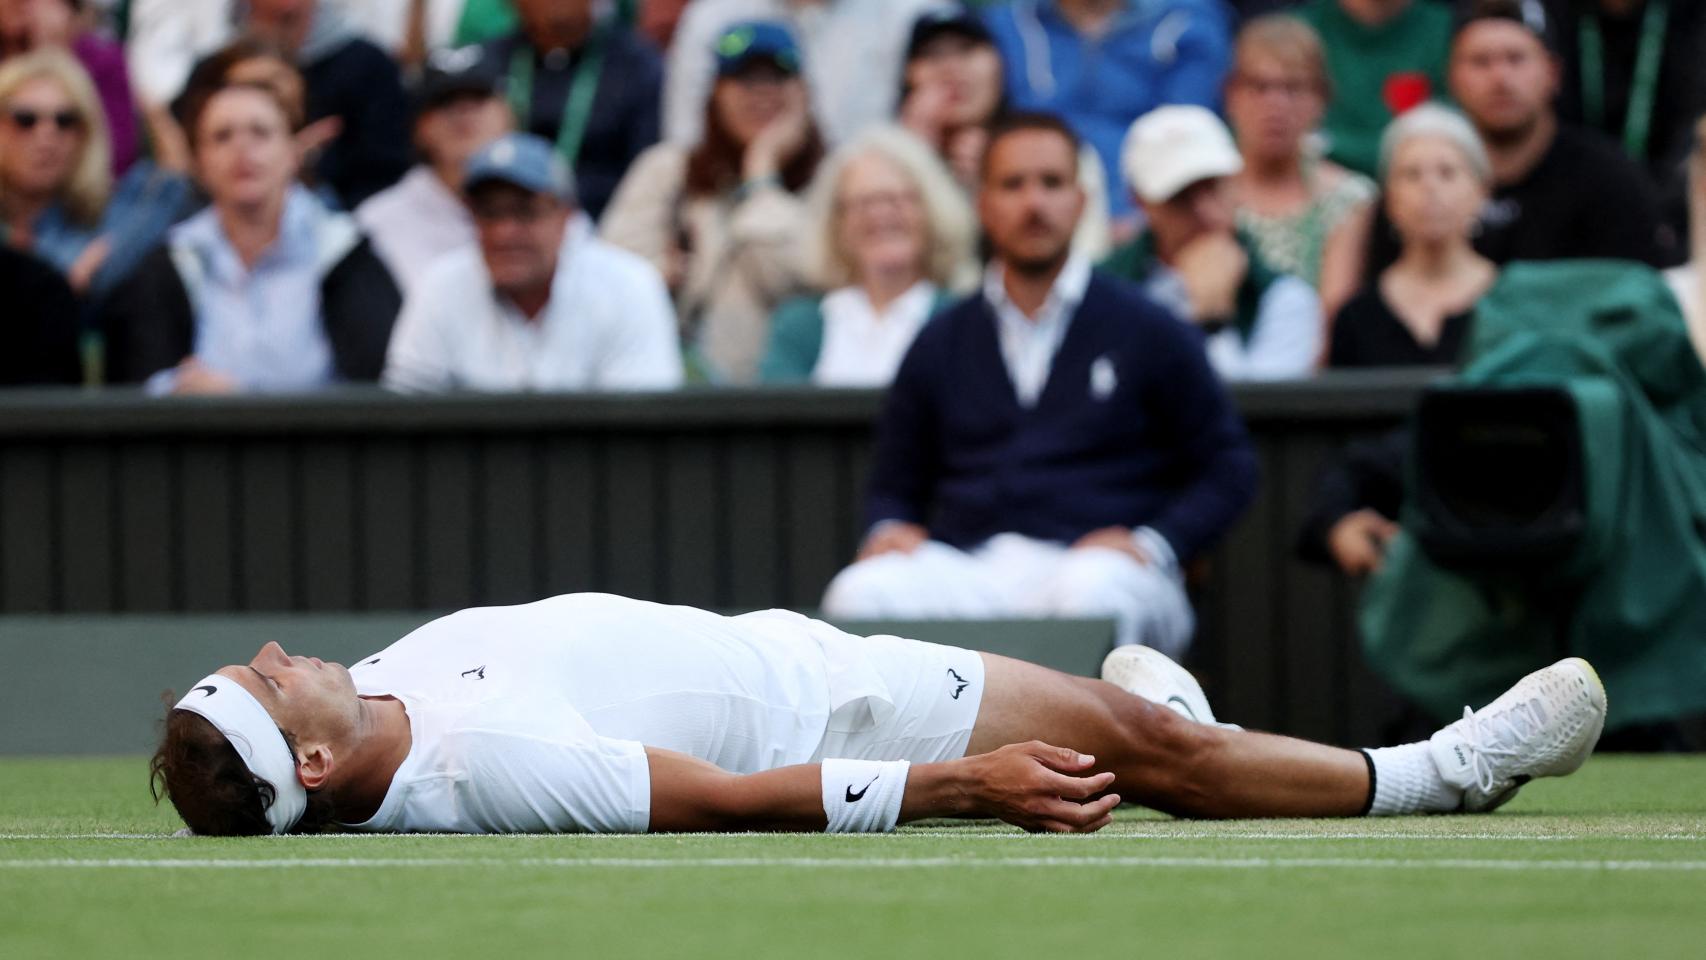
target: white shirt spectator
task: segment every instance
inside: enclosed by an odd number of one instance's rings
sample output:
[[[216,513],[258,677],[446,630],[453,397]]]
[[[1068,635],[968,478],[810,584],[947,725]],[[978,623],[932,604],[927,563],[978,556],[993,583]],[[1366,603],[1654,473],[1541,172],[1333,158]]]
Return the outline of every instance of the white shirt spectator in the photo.
[[[257,392],[293,392],[320,389],[336,380],[333,351],[323,323],[321,286],[326,273],[361,240],[350,216],[329,210],[305,186],[289,188],[276,240],[256,262],[247,266],[225,235],[216,210],[210,206],[170,231],[168,244],[185,284],[196,322],[192,352],[200,362],[235,379],[246,390]],[[176,386],[179,369],[169,368],[156,372],[144,385],[150,395],[166,395]]]
[[[813,384],[829,387],[882,387],[891,383],[911,343],[930,317],[937,295],[937,287],[926,279],[914,285],[880,312],[874,309],[867,294],[859,287],[849,287],[827,294],[822,301],[823,345],[812,375]]]
[[[925,10],[945,6],[944,0],[824,0],[818,4],[775,0],[698,0],[688,5],[677,27],[667,65],[663,104],[663,134],[669,142],[691,146],[702,138],[705,103],[715,76],[714,43],[723,30],[739,20],[773,20],[789,24],[801,48],[803,70],[812,93],[814,118],[830,144],[845,142],[869,124],[887,121],[894,115],[905,46],[914,20]]]
[[[549,302],[538,317],[530,319],[495,294],[479,247],[456,250],[432,264],[429,277],[407,299],[392,336],[382,383],[393,390],[416,392],[462,389],[493,391],[665,390],[680,387],[684,377],[675,315],[663,279],[647,261],[596,239],[585,216],[577,216],[566,231]]]
[[[138,100],[144,104],[165,105],[181,92],[192,68],[198,60],[218,49],[234,36],[233,0],[135,0],[130,11],[126,48],[129,73]]]
[[[355,216],[407,299],[427,275],[429,268],[443,255],[477,243],[476,227],[465,205],[428,166],[418,165],[394,186],[371,197],[356,210]]]
[[[127,66],[137,101],[145,105],[166,105],[181,93],[194,65],[236,38],[247,6],[239,0],[132,0],[125,41]],[[320,20],[315,29],[333,32],[340,23],[364,29],[380,15],[368,9],[376,0],[319,0]],[[462,0],[440,0],[428,7],[455,6],[454,16],[460,17]],[[392,53],[398,48],[383,36],[373,41]],[[400,11],[409,0],[386,0],[378,5],[396,4]],[[396,34],[402,36],[402,15],[399,11]],[[429,26],[434,13],[429,9]]]

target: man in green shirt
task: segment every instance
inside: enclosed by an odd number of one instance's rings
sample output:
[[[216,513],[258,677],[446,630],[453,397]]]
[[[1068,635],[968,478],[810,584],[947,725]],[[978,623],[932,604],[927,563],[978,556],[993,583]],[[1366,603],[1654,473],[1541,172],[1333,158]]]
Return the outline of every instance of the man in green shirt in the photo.
[[[1395,115],[1430,98],[1443,98],[1452,26],[1450,7],[1432,0],[1311,0],[1298,12],[1322,37],[1333,95],[1326,112],[1323,128],[1328,138],[1328,156],[1336,162],[1370,176],[1376,173],[1380,134]]]

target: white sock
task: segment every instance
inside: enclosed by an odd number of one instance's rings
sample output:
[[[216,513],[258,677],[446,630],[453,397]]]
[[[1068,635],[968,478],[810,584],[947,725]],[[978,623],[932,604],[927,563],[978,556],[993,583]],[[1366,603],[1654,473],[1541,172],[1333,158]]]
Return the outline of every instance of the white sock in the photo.
[[[1372,795],[1366,815],[1377,816],[1454,811],[1460,807],[1463,792],[1448,784],[1441,776],[1432,758],[1428,740],[1395,747],[1363,750],[1368,760],[1372,782]]]

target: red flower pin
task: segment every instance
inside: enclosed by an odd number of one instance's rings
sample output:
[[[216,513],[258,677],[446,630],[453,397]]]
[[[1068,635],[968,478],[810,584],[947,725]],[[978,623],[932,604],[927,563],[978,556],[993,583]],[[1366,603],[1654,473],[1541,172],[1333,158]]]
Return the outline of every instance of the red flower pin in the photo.
[[[1401,115],[1410,109],[1427,101],[1431,95],[1431,82],[1424,73],[1412,71],[1391,74],[1386,79],[1383,90],[1383,101],[1394,116]]]

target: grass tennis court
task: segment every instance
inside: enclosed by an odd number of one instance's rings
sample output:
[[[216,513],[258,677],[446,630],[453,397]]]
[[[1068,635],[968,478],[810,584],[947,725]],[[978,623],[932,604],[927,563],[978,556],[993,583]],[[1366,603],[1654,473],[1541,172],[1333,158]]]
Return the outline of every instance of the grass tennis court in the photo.
[[[172,812],[149,805],[142,759],[0,759],[0,958],[79,957],[451,956],[487,960],[516,956],[633,957],[1292,957],[1344,956],[1627,957],[1700,956],[1706,949],[1706,758],[1603,756],[1570,779],[1537,783],[1494,816],[1330,821],[1176,822],[1130,808],[1107,831],[1088,837],[1026,836],[997,823],[955,823],[903,829],[893,836],[312,837],[245,840],[171,838]]]

